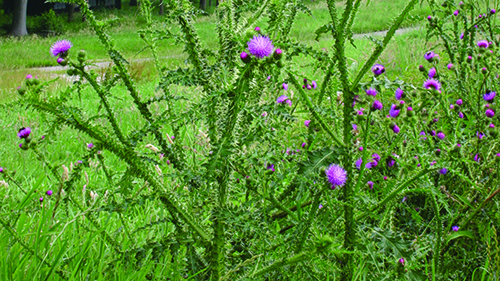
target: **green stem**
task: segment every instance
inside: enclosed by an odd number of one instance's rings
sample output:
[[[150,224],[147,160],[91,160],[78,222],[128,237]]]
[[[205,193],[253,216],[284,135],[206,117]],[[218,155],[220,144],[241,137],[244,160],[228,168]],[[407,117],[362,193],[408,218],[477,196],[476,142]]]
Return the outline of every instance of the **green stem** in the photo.
[[[431,196],[435,213],[436,219],[436,239],[434,252],[433,256],[432,273],[432,280],[435,281],[436,279],[436,275],[438,270],[440,253],[441,242],[442,230],[442,225],[438,203],[436,197],[437,196]]]

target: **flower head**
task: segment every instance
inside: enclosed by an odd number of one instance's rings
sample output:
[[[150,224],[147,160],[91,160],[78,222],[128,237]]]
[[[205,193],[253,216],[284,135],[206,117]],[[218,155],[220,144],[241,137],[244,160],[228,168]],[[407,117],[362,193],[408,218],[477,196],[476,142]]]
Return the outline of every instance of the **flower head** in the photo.
[[[492,118],[495,114],[495,112],[491,109],[487,109],[485,113],[487,117]]]
[[[375,110],[380,110],[383,108],[383,104],[380,101],[376,100],[375,100],[372,105],[372,109]]]
[[[312,88],[315,89],[317,88],[317,84],[316,81],[312,81],[311,84]]]
[[[484,49],[488,48],[489,44],[490,43],[486,40],[482,40],[477,43],[477,44],[479,48],[486,48]]]
[[[432,61],[436,56],[437,55],[433,52],[431,51],[427,51],[429,52],[425,53],[424,58],[428,61]]]
[[[464,117],[463,113],[461,112],[460,111],[458,115],[459,117],[459,118],[463,119]]]
[[[404,258],[401,258],[397,261],[403,266],[404,266],[405,261]]]
[[[285,83],[282,84],[284,90],[287,91],[288,89],[288,85]]]
[[[391,107],[390,111],[389,109],[389,114],[392,118],[396,118],[399,115],[400,111],[395,104],[392,104]]]
[[[452,230],[456,232],[459,230],[459,227],[455,225],[456,226],[452,226]]]
[[[94,144],[92,143],[88,143],[87,146],[88,149],[92,149],[94,146]]]
[[[309,125],[311,121],[312,120],[305,120],[304,123],[305,126],[308,127],[309,127]]]
[[[377,95],[377,91],[373,88],[370,88],[365,91],[367,95],[375,97]]]
[[[393,132],[397,134],[400,132],[400,128],[396,125],[395,124],[392,128]]]
[[[439,132],[438,131],[437,136],[440,140],[443,140],[445,138],[445,134],[443,132]]]
[[[372,181],[368,181],[367,184],[370,189],[374,189],[373,188],[374,183]]]
[[[459,10],[455,10],[453,13],[454,16],[457,16],[459,14]]]
[[[3,173],[4,171],[3,167],[0,167],[0,173]]]
[[[423,87],[427,89],[433,89],[439,91],[441,87],[441,85],[438,80],[432,79],[428,79],[428,80],[424,82]]]
[[[247,43],[248,47],[248,51],[249,50],[251,54],[260,59],[271,55],[274,47],[271,40],[266,36],[258,35],[259,36],[255,36]]]
[[[275,164],[267,164],[266,169],[268,170],[272,170],[270,171],[275,172],[274,165]]]
[[[27,76],[26,74],[26,79],[30,79],[34,77],[30,74],[28,74]]]
[[[375,64],[372,68],[372,72],[373,72],[375,76],[378,76],[384,73],[385,71],[385,67],[383,65],[379,64]]]
[[[386,161],[387,166],[389,167],[393,167],[395,165],[395,161],[392,157],[388,157]]]
[[[288,96],[284,95],[282,95],[277,98],[277,102],[278,104],[282,104],[288,100]]]
[[[483,95],[483,99],[486,101],[490,101],[489,102],[493,101],[494,97],[495,99],[496,93],[494,92],[488,91]]]
[[[456,102],[457,105],[461,106],[463,103],[462,99],[458,99]]]
[[[363,160],[362,162],[362,158],[359,158],[355,163],[356,168],[359,170],[360,170]]]
[[[402,99],[404,94],[403,89],[402,91],[399,87],[398,89],[396,89],[395,93],[395,97],[397,100],[401,100]]]
[[[439,170],[439,174],[444,175],[446,174],[448,170],[445,168],[443,168]]]
[[[346,183],[347,179],[347,175],[345,170],[339,166],[335,164],[331,164],[325,172],[327,178],[331,185],[332,189],[334,189],[337,187],[343,186]]]
[[[49,196],[51,196],[53,193],[53,191],[51,190],[49,190],[45,193]]]
[[[17,136],[21,139],[25,138],[24,139],[28,138],[31,132],[31,129],[29,127],[23,128],[25,127],[21,128],[18,132]]]
[[[72,47],[72,43],[70,41],[66,40],[60,40],[62,41],[57,41],[51,48],[51,54],[54,56],[65,56],[70,48]]]
[[[430,78],[434,78],[436,74],[437,73],[436,68],[431,68],[428,73],[428,77]]]
[[[448,69],[451,70],[453,69],[454,65],[451,63],[450,62],[447,66]]]
[[[43,201],[43,197],[40,197],[39,200],[42,204]]]

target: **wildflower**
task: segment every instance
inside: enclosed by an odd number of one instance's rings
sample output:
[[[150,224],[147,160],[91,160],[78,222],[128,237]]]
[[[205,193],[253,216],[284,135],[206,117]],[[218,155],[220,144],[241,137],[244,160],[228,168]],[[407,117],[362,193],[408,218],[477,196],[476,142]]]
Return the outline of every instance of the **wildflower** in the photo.
[[[452,230],[456,232],[459,230],[459,227],[455,225],[456,226],[452,226]]]
[[[452,104],[450,104],[450,109],[453,110],[454,109],[454,105]]]
[[[439,132],[438,131],[437,136],[440,140],[443,140],[445,138],[445,134],[443,132]]]
[[[252,40],[251,40],[247,43],[248,47],[248,51],[249,50],[251,54],[260,59],[266,57],[270,56],[274,47],[272,44],[272,42],[268,37],[259,35],[258,36],[254,36]]]
[[[41,204],[43,201],[43,197],[40,197],[39,200]]]
[[[87,146],[88,149],[92,149],[94,146],[94,144],[92,143],[88,143]]]
[[[448,69],[451,70],[453,69],[454,65],[451,63],[450,62],[447,66]]]
[[[493,101],[494,97],[495,99],[496,94],[495,92],[487,91],[483,96],[483,98],[484,100],[489,102]]]
[[[464,37],[464,33],[461,33],[460,38],[462,41]]]
[[[374,183],[372,181],[368,181],[367,184],[370,189],[374,189],[373,188]]]
[[[53,193],[53,191],[51,190],[49,190],[45,193],[49,196],[51,196]]]
[[[240,59],[245,63],[246,63],[250,62],[251,58],[250,57],[246,52],[242,52],[240,55]]]
[[[461,112],[460,111],[458,115],[459,117],[459,118],[463,119],[464,117],[463,113]]]
[[[480,159],[481,160],[478,154],[477,153],[474,157],[474,161],[479,163]]]
[[[407,196],[404,196],[401,202],[403,203],[407,200]]]
[[[282,84],[284,90],[287,91],[288,89],[288,85],[285,83]]]
[[[482,40],[477,43],[477,44],[479,48],[484,48],[484,49],[488,48],[489,44],[490,43],[486,40]]]
[[[490,14],[495,14],[496,12],[496,10],[495,9],[491,9],[490,12]]]
[[[282,104],[288,100],[288,96],[284,95],[282,95],[277,98],[277,102],[278,104]]]
[[[309,127],[309,125],[311,121],[312,120],[305,120],[304,123],[305,126],[308,127]]]
[[[404,266],[405,261],[404,258],[401,258],[397,261],[403,266]]]
[[[436,80],[432,79],[428,79],[428,80],[424,82],[423,87],[427,89],[433,89],[439,91],[441,87],[441,84]]]
[[[485,113],[487,117],[492,118],[495,114],[495,112],[491,109],[487,109]]]
[[[26,77],[26,79],[31,79],[34,77],[30,74],[29,73]]]
[[[439,174],[444,175],[446,174],[448,170],[445,168],[443,168],[439,170]]]
[[[323,205],[321,204],[319,204],[319,209],[322,209],[323,207]]]
[[[389,112],[389,115],[393,118],[399,117],[398,116],[400,112],[400,111],[395,104],[392,104],[391,108]]]
[[[357,131],[357,125],[356,124],[352,124],[352,127],[354,131]]]
[[[387,158],[386,163],[388,167],[393,167],[395,165],[395,161],[392,157],[388,157],[390,158]]]
[[[401,100],[402,99],[404,94],[403,89],[402,91],[399,87],[398,89],[396,89],[395,93],[395,97],[397,100]]]
[[[274,165],[275,164],[267,164],[266,169],[268,170],[272,170],[270,171],[275,172]]]
[[[481,132],[476,132],[476,135],[480,140],[486,135]]]
[[[457,105],[461,106],[463,103],[462,99],[458,99],[456,102]]]
[[[454,16],[458,16],[459,12],[459,10],[455,10],[453,13]]]
[[[359,158],[355,163],[356,168],[357,168],[359,171],[362,164],[362,158]]]
[[[313,89],[316,89],[317,88],[317,84],[316,81],[312,81],[311,84]]]
[[[277,59],[281,59],[282,55],[282,53],[283,53],[281,49],[277,48],[274,53],[274,58]]]
[[[261,115],[263,117],[265,117],[269,114],[267,112],[263,112]]]
[[[331,188],[334,189],[339,186],[339,187],[344,185],[345,184],[347,179],[347,175],[345,170],[339,166],[335,164],[331,164],[325,172],[327,178],[331,185]]]
[[[430,78],[434,78],[436,74],[437,73],[436,68],[431,68],[428,73],[428,77]]]
[[[400,132],[400,128],[396,125],[395,124],[392,128],[393,132],[397,134]]]
[[[370,88],[365,91],[367,95],[375,97],[377,95],[377,91],[373,88]]]
[[[375,64],[372,69],[372,73],[373,72],[375,76],[378,76],[384,73],[385,71],[385,67],[383,65],[379,64]]]
[[[385,175],[383,179],[385,180],[388,180],[388,177],[386,176]]]
[[[21,128],[18,132],[18,134],[17,134],[20,139],[27,139],[29,136],[31,132],[31,129],[29,127],[23,128],[25,127]]]
[[[62,41],[57,41],[51,48],[51,53],[54,57],[59,56],[63,57],[67,55],[67,53],[72,46],[72,44],[70,41],[66,40],[60,40]]]
[[[359,151],[363,151],[363,147],[361,145],[358,149]]]
[[[430,51],[428,51],[424,56],[424,57],[427,61],[432,62],[433,60],[436,56],[436,54],[434,52]]]
[[[303,149],[306,145],[305,141],[304,144],[303,142],[301,146]]]
[[[3,167],[0,167],[0,173],[3,173],[4,171]]]
[[[258,32],[261,30],[260,27],[257,26],[257,28],[256,26],[254,30]]]

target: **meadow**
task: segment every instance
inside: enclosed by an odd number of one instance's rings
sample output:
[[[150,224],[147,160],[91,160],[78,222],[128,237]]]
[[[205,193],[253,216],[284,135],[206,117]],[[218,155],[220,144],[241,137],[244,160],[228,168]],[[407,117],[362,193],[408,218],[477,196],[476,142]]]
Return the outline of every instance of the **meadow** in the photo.
[[[0,158],[2,246],[0,280],[468,280],[497,280],[500,272],[498,192],[500,153],[497,128],[498,116],[484,110],[498,110],[494,98],[484,98],[498,87],[497,47],[495,1],[471,1],[464,6],[447,0],[447,8],[429,2],[370,0],[313,2],[267,1],[245,10],[238,1],[227,1],[209,15],[201,15],[186,1],[169,2],[166,17],[153,16],[147,0],[141,13],[130,13],[131,6],[118,13],[83,11],[89,15],[89,22],[57,37],[0,38]],[[275,38],[273,52],[260,60],[246,44],[261,33]],[[474,18],[453,16],[454,9],[473,14],[488,12],[487,21],[478,20],[480,30],[459,41],[459,30],[475,25]],[[58,40],[70,40],[73,46],[60,54],[64,70],[47,71],[41,68],[58,65],[49,48]],[[346,33],[326,28],[317,41],[315,31],[331,21],[335,13],[334,23]],[[370,32],[410,28],[401,34],[371,37]],[[110,61],[111,66],[90,70],[83,66]],[[487,52],[476,41],[487,38]],[[422,83],[436,78],[440,87]],[[440,57],[426,59],[431,49]],[[27,138],[19,129],[30,127]],[[371,67],[382,64],[381,74]],[[397,89],[405,91],[399,98]]]

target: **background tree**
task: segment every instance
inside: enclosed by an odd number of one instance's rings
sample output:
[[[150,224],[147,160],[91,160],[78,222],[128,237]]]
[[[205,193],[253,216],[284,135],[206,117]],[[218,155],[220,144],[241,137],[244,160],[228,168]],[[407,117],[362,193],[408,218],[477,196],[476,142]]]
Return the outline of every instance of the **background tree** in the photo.
[[[137,6],[138,5],[138,1],[136,0],[130,0],[129,2],[129,6]]]
[[[15,36],[24,36],[28,35],[27,29],[26,26],[26,18],[27,6],[28,0],[15,0],[14,3],[13,16],[12,29],[10,33],[10,35]]]
[[[199,8],[204,11],[206,10],[206,0],[200,0],[200,4]]]

